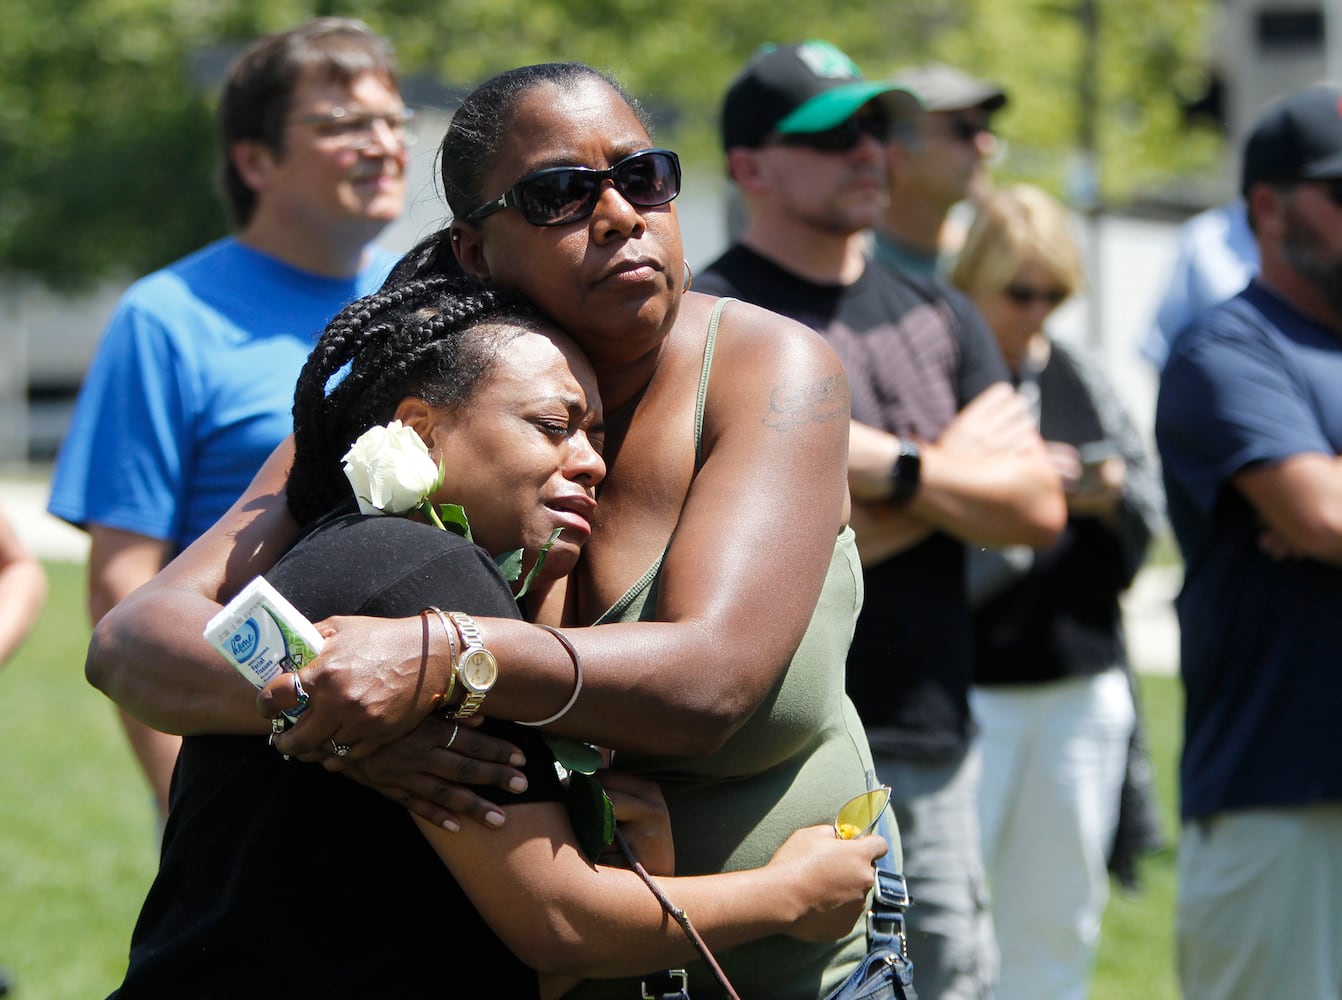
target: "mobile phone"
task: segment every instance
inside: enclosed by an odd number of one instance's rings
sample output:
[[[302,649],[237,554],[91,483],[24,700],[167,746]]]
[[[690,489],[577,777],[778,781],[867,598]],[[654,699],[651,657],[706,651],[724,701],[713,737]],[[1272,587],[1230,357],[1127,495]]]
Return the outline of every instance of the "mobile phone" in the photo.
[[[1091,492],[1098,488],[1100,469],[1104,462],[1119,456],[1119,450],[1113,442],[1106,440],[1099,440],[1079,445],[1077,449],[1082,471],[1077,486],[1077,491],[1081,493]]]

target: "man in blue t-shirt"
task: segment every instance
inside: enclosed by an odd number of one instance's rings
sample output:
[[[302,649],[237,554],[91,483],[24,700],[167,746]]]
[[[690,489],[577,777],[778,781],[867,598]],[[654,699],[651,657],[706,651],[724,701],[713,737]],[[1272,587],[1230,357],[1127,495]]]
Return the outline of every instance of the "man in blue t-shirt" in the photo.
[[[1261,274],[1243,292],[1197,319],[1177,340],[1162,375],[1155,433],[1164,465],[1171,521],[1185,558],[1187,578],[1178,600],[1186,706],[1177,932],[1183,994],[1203,1000],[1270,997],[1342,997],[1342,702],[1342,456],[1342,87],[1316,86],[1290,96],[1270,107],[1249,137],[1244,152],[1242,189],[1261,255]]]
[[[390,46],[358,20],[324,17],[254,42],[232,63],[220,101],[222,189],[237,232],[139,281],[125,294],[112,317],[84,382],[54,472],[50,512],[90,532],[89,609],[94,623],[213,523],[239,496],[270,452],[290,431],[293,390],[299,370],[326,323],[349,301],[376,290],[395,259],[370,243],[403,209],[409,131]],[[161,818],[167,811],[169,781],[181,738],[159,732],[122,712],[128,736],[155,794]]]

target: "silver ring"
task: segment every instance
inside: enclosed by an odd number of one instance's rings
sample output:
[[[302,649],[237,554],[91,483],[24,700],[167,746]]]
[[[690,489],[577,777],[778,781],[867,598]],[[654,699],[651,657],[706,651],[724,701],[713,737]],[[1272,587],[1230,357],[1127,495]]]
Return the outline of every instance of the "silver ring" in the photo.
[[[333,754],[342,758],[348,755],[351,749],[351,745],[336,742],[333,737],[329,740]]]
[[[299,705],[304,705],[308,702],[309,698],[302,684],[298,671],[292,671],[291,676],[293,684],[295,697],[297,698]]]
[[[275,740],[276,736],[284,732],[285,728],[283,717],[277,717],[272,720],[272,729],[268,739],[268,744],[273,747],[275,746]],[[288,761],[291,756],[280,751],[284,760]]]
[[[453,732],[446,743],[442,747],[442,749],[447,750],[451,748],[457,737],[460,727],[460,723],[454,723],[454,727]]]

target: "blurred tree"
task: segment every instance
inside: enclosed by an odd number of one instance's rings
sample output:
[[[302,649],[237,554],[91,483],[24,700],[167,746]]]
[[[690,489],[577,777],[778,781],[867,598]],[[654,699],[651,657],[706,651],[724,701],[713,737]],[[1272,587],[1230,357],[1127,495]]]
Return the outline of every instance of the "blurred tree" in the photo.
[[[1206,53],[1213,5],[1202,0],[1011,0],[1007,3],[964,0],[955,18],[944,20],[924,51],[1002,84],[1012,98],[999,123],[1013,150],[1001,172],[1005,179],[1029,179],[1084,202],[1072,188],[1084,126],[1083,82],[1087,72],[1093,73],[1095,118],[1090,125],[1098,158],[1099,200],[1111,204],[1156,187],[1174,177],[1210,167],[1223,152],[1222,135],[1205,125],[1189,126],[1183,110],[1204,94],[1209,84]],[[1094,10],[1097,65],[1087,65],[1085,7]],[[899,53],[903,59],[919,59],[917,51]]]
[[[469,87],[501,69],[533,61],[579,59],[615,73],[660,119],[663,140],[676,143],[688,160],[716,161],[716,117],[721,94],[759,43],[821,37],[834,41],[875,77],[908,63],[939,57],[1005,84],[1013,98],[1000,123],[1014,153],[1004,170],[1063,191],[1078,143],[1083,42],[1077,0],[921,0],[916,5],[857,0],[819,4],[795,0],[681,0],[673,5],[643,0],[176,0],[48,0],[4,5],[0,17],[0,222],[0,268],[35,274],[56,285],[75,285],[111,272],[143,273],[224,232],[223,210],[213,192],[215,151],[213,101],[221,61],[209,55],[231,51],[240,40],[320,14],[358,15],[396,42],[403,69]],[[1094,0],[1100,23],[1096,134],[1104,197],[1113,202],[1179,172],[1206,166],[1219,151],[1218,137],[1189,132],[1181,117],[1181,103],[1200,94],[1209,0]]]

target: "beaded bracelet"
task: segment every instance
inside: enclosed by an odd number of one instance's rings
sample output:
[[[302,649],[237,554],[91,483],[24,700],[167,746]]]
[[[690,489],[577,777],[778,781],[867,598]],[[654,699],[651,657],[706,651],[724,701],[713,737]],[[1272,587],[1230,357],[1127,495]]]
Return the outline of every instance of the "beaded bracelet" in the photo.
[[[554,723],[566,716],[576,703],[583,686],[583,671],[581,658],[577,650],[568,638],[559,630],[548,625],[537,623],[537,627],[541,628],[554,635],[565,648],[573,662],[575,670],[575,684],[570,698],[558,712],[551,716],[535,722],[517,722],[519,726],[540,727]]]
[[[438,698],[437,709],[445,708],[454,692],[457,680],[458,658],[455,627],[451,625],[443,611],[435,606],[429,606],[422,611],[421,615],[432,612],[437,616],[447,637],[449,645],[449,681],[446,689]]]

